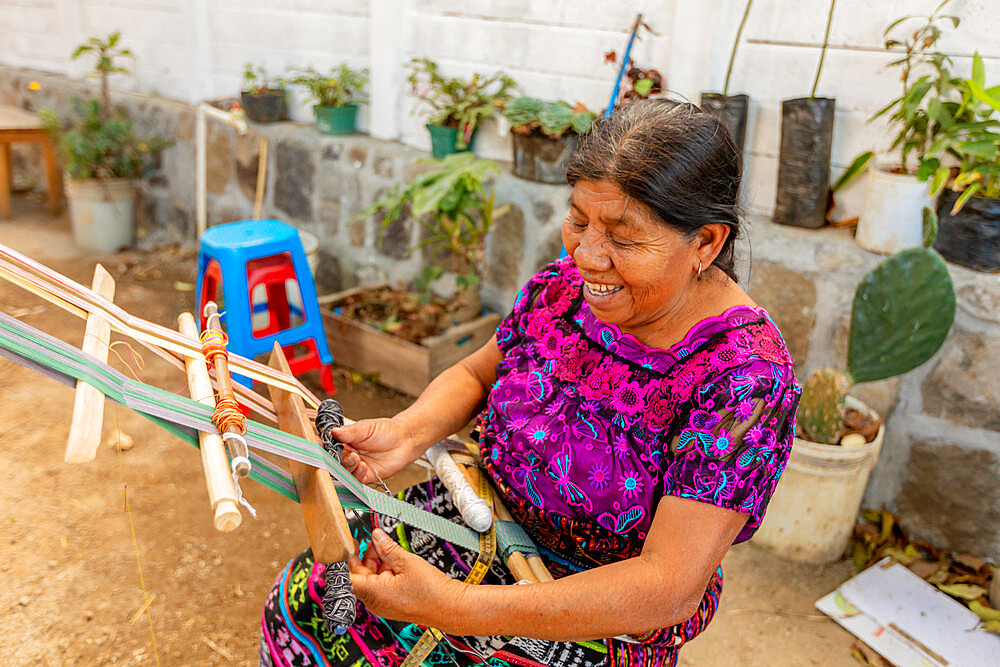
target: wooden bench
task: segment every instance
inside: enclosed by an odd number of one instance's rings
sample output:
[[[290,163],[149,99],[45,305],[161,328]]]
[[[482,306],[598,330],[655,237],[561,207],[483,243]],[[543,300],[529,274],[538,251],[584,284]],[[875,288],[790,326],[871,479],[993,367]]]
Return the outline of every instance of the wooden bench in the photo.
[[[62,190],[61,174],[56,159],[53,144],[49,135],[42,127],[38,117],[33,113],[16,107],[0,105],[0,219],[10,218],[11,208],[11,193],[12,171],[10,144],[19,142],[42,143],[46,169],[48,191],[48,203],[53,215],[61,212]]]

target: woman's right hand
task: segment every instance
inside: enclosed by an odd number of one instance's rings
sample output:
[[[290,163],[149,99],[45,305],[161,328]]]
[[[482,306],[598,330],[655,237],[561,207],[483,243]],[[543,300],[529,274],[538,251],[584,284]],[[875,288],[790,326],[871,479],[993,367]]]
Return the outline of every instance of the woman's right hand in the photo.
[[[344,445],[342,464],[363,484],[373,484],[394,474],[416,459],[418,455],[414,450],[408,431],[397,418],[379,418],[358,421],[332,430],[334,437]]]

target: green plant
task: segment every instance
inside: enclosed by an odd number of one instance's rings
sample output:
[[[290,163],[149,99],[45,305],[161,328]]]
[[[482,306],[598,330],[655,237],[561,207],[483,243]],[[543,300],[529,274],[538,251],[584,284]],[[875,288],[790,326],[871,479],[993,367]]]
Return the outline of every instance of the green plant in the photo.
[[[752,5],[752,0],[747,0],[744,12],[735,37],[733,46],[727,68],[725,80],[722,95],[728,96],[729,85],[731,75],[735,60],[736,54],[740,41],[740,39]]]
[[[538,130],[553,139],[557,139],[570,132],[582,135],[589,131],[591,125],[597,114],[581,104],[572,107],[564,101],[544,102],[534,97],[519,97],[511,101],[503,112],[515,132],[526,135]]]
[[[432,110],[428,119],[430,124],[439,125],[460,130],[457,148],[464,148],[471,139],[472,133],[480,123],[492,117],[506,105],[517,82],[502,72],[488,76],[476,73],[469,79],[442,76],[436,63],[428,58],[414,58],[409,65],[410,73],[408,77],[412,92]]]
[[[446,250],[452,258],[452,270],[458,274],[457,283],[464,290],[478,285],[479,266],[485,253],[485,240],[492,228],[494,218],[504,212],[510,205],[494,209],[495,192],[484,183],[489,172],[498,172],[499,168],[493,161],[474,157],[470,152],[451,154],[442,160],[425,159],[420,162],[436,165],[436,169],[416,177],[404,189],[397,185],[355,219],[359,221],[377,213],[382,214],[380,235],[408,209],[413,217],[427,232],[426,238],[409,250],[411,254],[424,246]]]
[[[286,81],[281,77],[271,77],[263,66],[255,66],[251,62],[247,62],[244,66],[243,83],[242,90],[247,93],[256,95],[263,94],[269,91],[282,89]]]
[[[814,100],[824,62],[829,40],[829,36],[834,12],[835,0],[831,0],[828,12],[827,22],[819,60],[813,85],[808,100]],[[748,6],[747,11],[750,10]]]
[[[87,76],[95,76],[101,79],[101,98],[103,109],[110,113],[112,108],[110,99],[109,78],[112,73],[129,73],[128,69],[118,64],[115,60],[122,57],[132,57],[132,52],[128,49],[117,47],[120,40],[120,32],[113,32],[106,38],[91,37],[84,43],[77,46],[71,56],[74,60],[85,54],[93,56],[95,60],[94,70]]]
[[[166,140],[158,138],[142,139],[136,135],[132,122],[123,111],[114,108],[110,101],[108,78],[113,73],[127,73],[128,69],[118,64],[116,58],[132,55],[129,49],[119,48],[120,34],[116,32],[103,39],[93,37],[76,48],[71,56],[75,59],[87,53],[95,57],[94,71],[89,74],[101,78],[101,100],[74,99],[73,108],[77,118],[71,122],[65,122],[51,109],[42,109],[39,113],[43,126],[53,138],[60,158],[69,176],[74,179],[105,178],[137,178],[145,174],[149,167],[151,154],[170,143]]]
[[[949,69],[952,63],[948,56],[936,50],[937,42],[943,34],[942,24],[950,23],[954,29],[960,25],[959,17],[941,13],[952,0],[944,0],[929,14],[906,15],[892,22],[883,32],[884,45],[887,50],[902,48],[902,55],[888,65],[900,68],[901,94],[872,116],[870,122],[887,115],[888,123],[898,128],[888,151],[900,150],[900,169],[902,173],[916,175],[922,182],[936,176],[932,188],[936,195],[948,179],[948,169],[935,172],[940,166],[940,159],[948,149],[948,139],[941,141],[941,131],[949,126],[963,127],[974,120],[969,106],[960,102],[962,79],[953,75]],[[874,151],[867,151],[858,155],[832,188],[835,193],[868,169],[874,158]],[[911,75],[916,71],[931,71],[911,81]],[[916,19],[921,21],[911,32],[907,25]],[[895,35],[905,27],[903,34]]]
[[[304,87],[308,90],[318,106],[339,108],[353,104],[358,104],[365,101],[363,90],[368,78],[368,69],[355,70],[345,63],[341,63],[328,74],[323,74],[311,66],[307,68],[293,71],[291,76],[286,79],[287,83]]]
[[[815,442],[837,444],[843,419],[843,408],[847,392],[852,384],[879,380],[902,374],[926,362],[942,346],[955,316],[955,297],[952,283],[943,258],[932,247],[937,218],[928,207],[925,211],[925,247],[904,250],[884,260],[864,277],[855,291],[848,342],[847,368],[843,371],[831,368],[819,369],[811,373],[804,386],[798,410],[798,418],[806,436]]]

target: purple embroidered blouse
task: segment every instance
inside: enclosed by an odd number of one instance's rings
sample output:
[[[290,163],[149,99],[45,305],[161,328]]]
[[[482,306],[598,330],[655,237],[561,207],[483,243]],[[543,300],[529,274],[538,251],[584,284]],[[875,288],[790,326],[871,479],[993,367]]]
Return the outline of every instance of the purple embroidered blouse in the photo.
[[[504,357],[480,421],[480,444],[484,463],[515,516],[553,560],[578,570],[638,555],[660,498],[665,494],[694,499],[747,514],[749,519],[736,541],[748,540],[759,526],[791,448],[799,390],[793,372],[793,363],[777,328],[763,309],[739,306],[696,324],[681,342],[667,350],[648,347],[616,327],[596,320],[582,296],[582,281],[570,257],[543,268],[520,292],[510,315],[498,326],[497,339]]]

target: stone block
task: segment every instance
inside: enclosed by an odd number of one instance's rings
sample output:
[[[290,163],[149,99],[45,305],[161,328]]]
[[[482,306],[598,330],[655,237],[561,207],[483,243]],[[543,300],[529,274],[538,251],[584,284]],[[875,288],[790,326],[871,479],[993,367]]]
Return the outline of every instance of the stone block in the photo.
[[[975,317],[996,324],[1000,324],[1000,276],[990,276],[977,274],[974,278],[960,285],[956,285],[956,300],[958,308]]]
[[[236,174],[238,183],[241,190],[250,201],[254,201],[256,194],[256,185],[259,166],[260,142],[261,137],[253,132],[242,135],[237,135],[236,142]]]
[[[376,229],[376,238],[379,239],[378,250],[382,255],[395,259],[404,259],[411,248],[411,242],[413,222],[411,217],[405,213],[388,225],[382,230],[383,215],[379,213],[374,218]]]
[[[349,231],[349,237],[351,245],[357,247],[361,247],[365,245],[367,235],[368,219],[354,219],[347,224]]]
[[[997,353],[1000,348],[1000,337],[981,335],[963,330],[954,330],[945,343],[936,366],[923,382],[922,391],[924,412],[965,426],[1000,431],[1000,357]]]
[[[896,504],[902,522],[912,532],[925,538],[938,545],[960,551],[988,554],[993,553],[1000,537],[1000,486],[997,482],[999,472],[997,454],[989,451],[965,448],[955,444],[936,443],[918,440],[911,447],[904,480]]]
[[[339,199],[324,198],[320,200],[317,212],[317,230],[318,236],[321,242],[327,239],[332,239],[337,233],[339,229],[341,214],[341,203]]]
[[[368,159],[368,152],[364,147],[356,145],[350,148],[347,159],[350,165],[356,169],[360,169],[364,167]]]
[[[780,265],[772,263],[755,264],[748,291],[755,302],[767,310],[780,329],[790,352],[797,365],[804,366],[809,353],[810,337],[816,322],[816,287],[809,277]]]
[[[555,212],[554,208],[550,202],[543,200],[537,200],[532,203],[532,211],[537,222],[541,224],[545,224],[554,216]]]
[[[343,271],[338,258],[335,254],[326,252],[320,248],[319,255],[319,259],[314,278],[316,283],[317,294],[321,295],[335,292],[345,289],[343,275]]]
[[[394,160],[388,156],[380,156],[375,160],[374,167],[374,171],[376,175],[385,178],[394,178],[395,174],[395,167]]]
[[[335,162],[340,159],[343,151],[343,146],[339,143],[329,143],[324,145],[321,154],[321,158],[322,162]]]
[[[274,165],[275,171],[273,205],[296,219],[304,221],[312,219],[312,194],[315,170],[314,154],[309,147],[293,140],[286,140],[278,142]]]
[[[520,287],[523,282],[519,274],[519,269],[523,256],[525,244],[525,222],[522,210],[514,204],[504,214],[494,219],[494,228],[491,234],[485,272],[485,277],[488,282],[502,289],[515,289]]]
[[[232,180],[233,166],[232,129],[217,123],[209,123],[206,135],[206,184],[208,192],[217,194],[223,192],[228,184]]]

